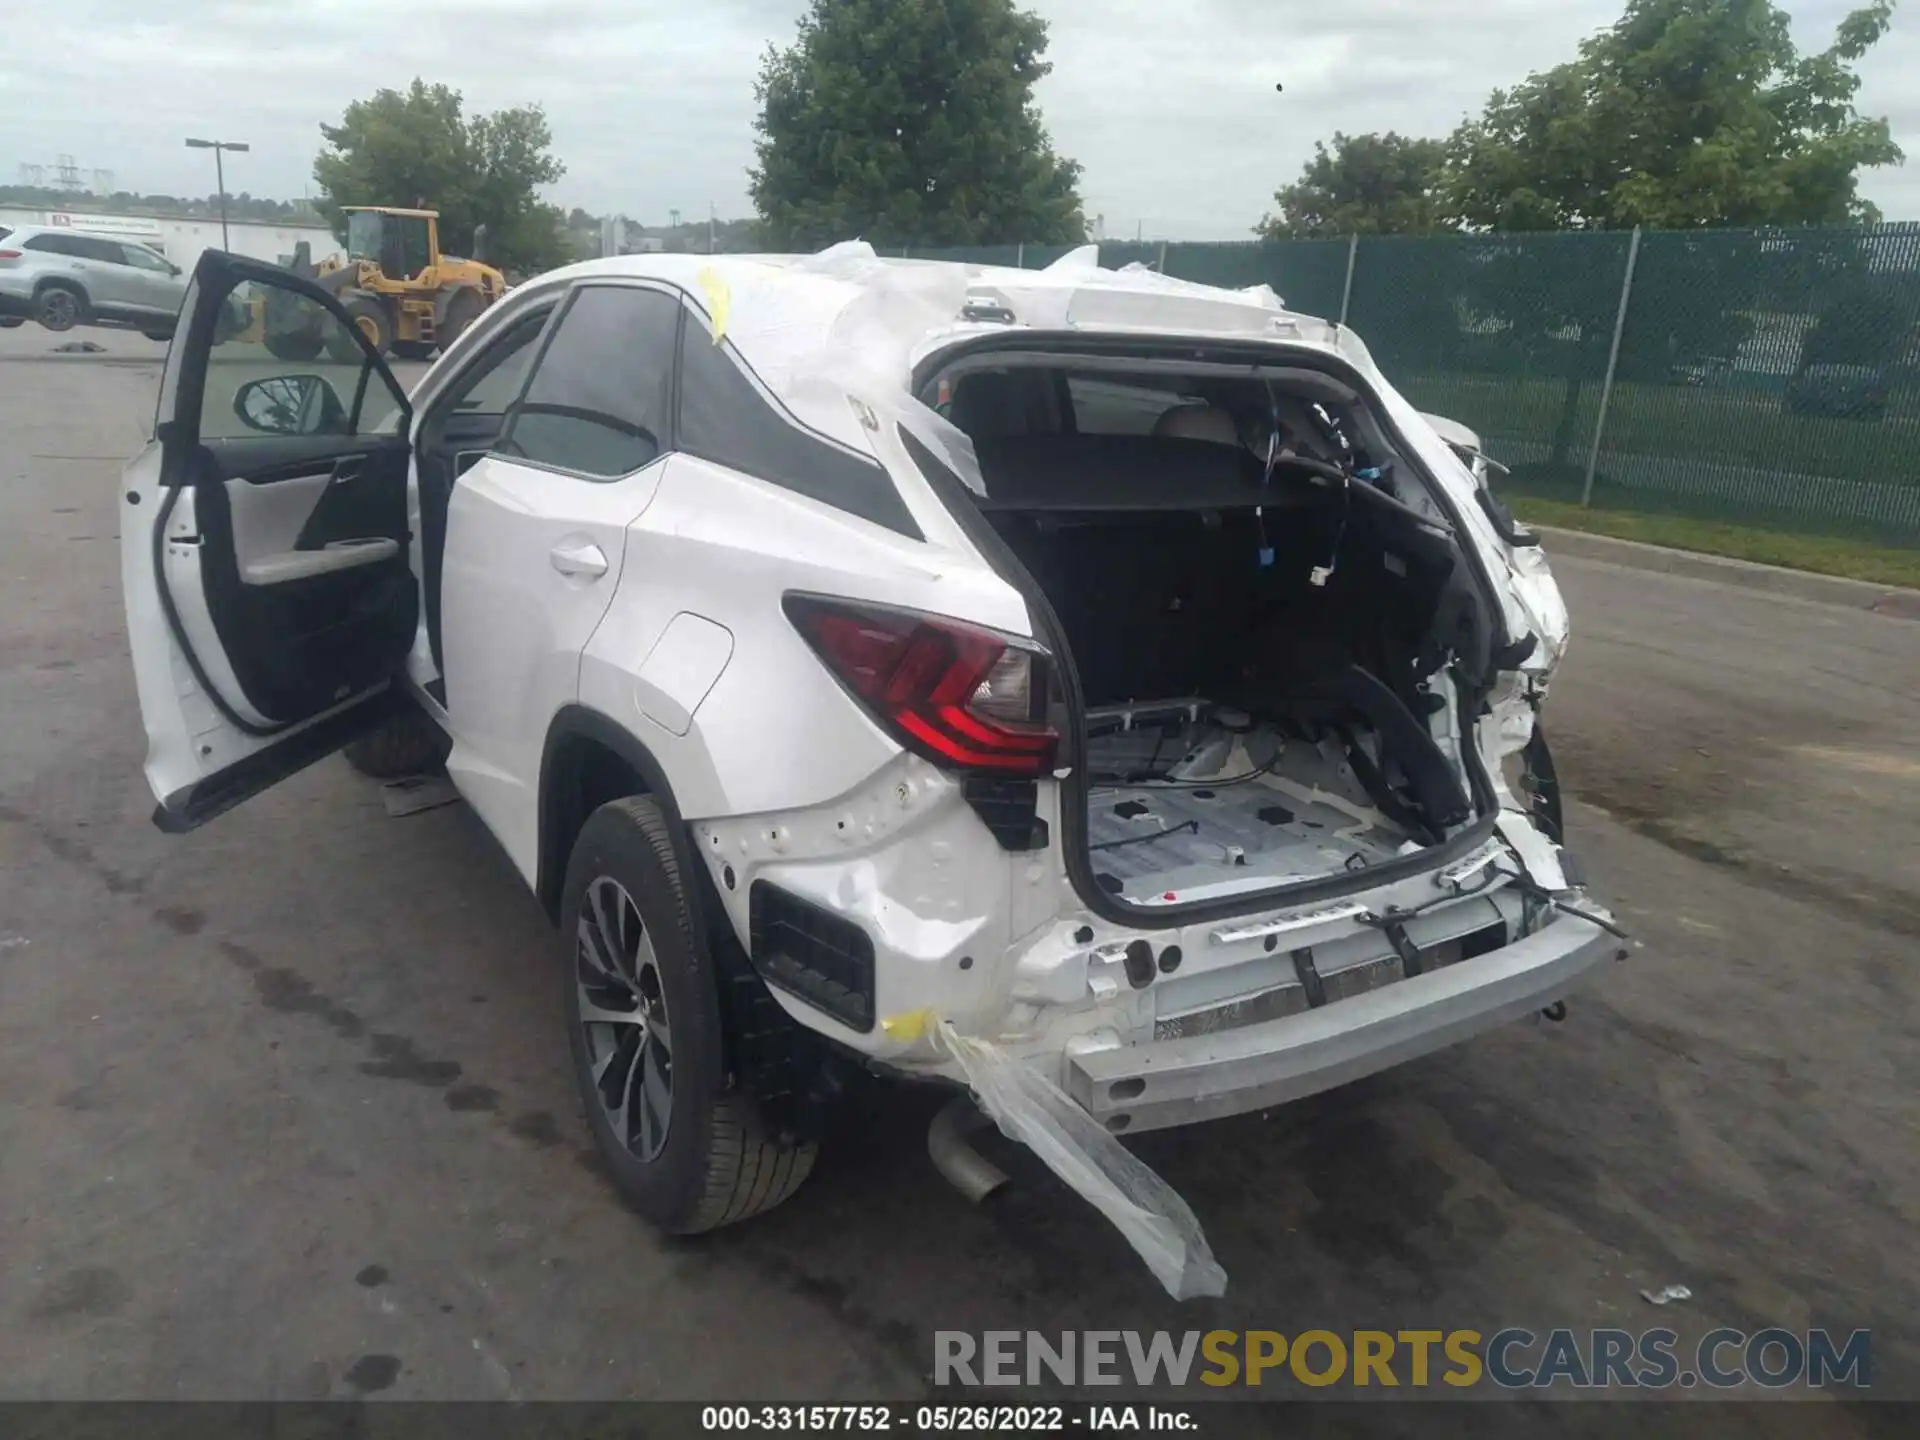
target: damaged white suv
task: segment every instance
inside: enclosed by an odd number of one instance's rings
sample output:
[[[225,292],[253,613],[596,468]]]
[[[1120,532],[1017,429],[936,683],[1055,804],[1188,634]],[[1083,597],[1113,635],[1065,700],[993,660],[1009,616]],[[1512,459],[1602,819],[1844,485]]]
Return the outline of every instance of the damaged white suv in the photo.
[[[562,930],[573,1057],[596,1137],[637,1208],[669,1230],[693,1232],[751,1215],[789,1195],[811,1168],[820,1113],[849,1065],[967,1082],[963,1055],[989,1055],[1069,1097],[1097,1130],[1128,1133],[1244,1112],[1325,1089],[1549,1006],[1619,943],[1559,849],[1558,803],[1535,714],[1568,627],[1541,553],[1345,329],[1287,312],[1268,289],[1232,292],[1099,267],[1090,249],[1039,272],[880,260],[857,244],[802,259],[653,255],[575,265],[520,286],[471,327],[408,396],[369,347],[356,364],[276,361],[261,330],[304,308],[351,342],[336,302],[292,274],[211,251],[200,263],[166,367],[154,442],[128,467],[123,528],[125,596],[160,826],[190,829],[336,749],[382,776],[444,766]]]

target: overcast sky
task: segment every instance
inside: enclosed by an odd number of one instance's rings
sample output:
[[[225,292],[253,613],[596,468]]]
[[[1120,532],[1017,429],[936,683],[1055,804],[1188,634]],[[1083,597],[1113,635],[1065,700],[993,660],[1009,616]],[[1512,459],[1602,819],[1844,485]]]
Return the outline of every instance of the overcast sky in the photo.
[[[182,148],[186,135],[251,141],[252,154],[229,158],[228,189],[286,198],[309,186],[319,124],[379,86],[405,86],[415,75],[461,88],[471,109],[542,103],[568,173],[550,198],[660,224],[675,207],[686,216],[749,214],[744,171],[752,161],[753,80],[766,45],[790,41],[801,0],[99,0],[15,0],[0,31],[0,180],[15,180],[18,166],[72,154],[84,171],[111,170],[118,189],[211,194],[211,157]],[[1444,134],[1494,88],[1572,56],[1577,40],[1618,15],[1620,0],[1028,0],[1051,21],[1053,70],[1038,95],[1058,150],[1084,163],[1083,197],[1111,236],[1243,238],[1321,138],[1339,129]],[[1864,188],[1892,219],[1920,219],[1920,7],[1913,8],[1867,61],[1863,109],[1890,117],[1911,163],[1870,174]],[[1790,2],[1802,49],[1822,47],[1852,0]]]

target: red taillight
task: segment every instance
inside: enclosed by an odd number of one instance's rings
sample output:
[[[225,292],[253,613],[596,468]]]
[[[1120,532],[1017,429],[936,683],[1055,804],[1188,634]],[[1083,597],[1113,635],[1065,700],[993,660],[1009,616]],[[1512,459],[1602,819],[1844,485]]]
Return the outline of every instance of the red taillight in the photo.
[[[16,249],[0,249],[0,260],[13,260],[22,258],[23,252]]]
[[[1051,769],[1058,741],[1056,731],[1031,717],[1043,692],[1045,655],[955,620],[807,596],[788,596],[784,606],[789,617],[828,667],[904,745],[941,765],[1034,777]]]

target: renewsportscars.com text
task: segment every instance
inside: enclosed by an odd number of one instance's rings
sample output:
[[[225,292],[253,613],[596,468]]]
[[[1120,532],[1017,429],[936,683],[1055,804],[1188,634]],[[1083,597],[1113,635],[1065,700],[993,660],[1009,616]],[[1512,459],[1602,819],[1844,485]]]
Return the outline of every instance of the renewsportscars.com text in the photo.
[[[1281,1385],[1462,1389],[1490,1383],[1503,1389],[1618,1388],[1845,1387],[1864,1390],[1872,1384],[1871,1332],[1715,1329],[1684,1346],[1676,1330],[1553,1329],[1540,1332],[1511,1326],[1488,1333],[1470,1330],[1250,1331],[935,1332],[934,1382],[941,1386],[1103,1385],[1246,1387]]]

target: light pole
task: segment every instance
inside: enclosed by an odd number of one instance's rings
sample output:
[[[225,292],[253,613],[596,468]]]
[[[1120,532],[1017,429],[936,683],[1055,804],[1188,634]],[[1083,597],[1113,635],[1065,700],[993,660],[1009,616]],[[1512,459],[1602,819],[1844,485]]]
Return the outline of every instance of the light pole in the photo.
[[[188,148],[213,150],[215,154],[219,209],[222,228],[222,251],[230,250],[228,238],[226,200],[222,151],[249,152],[249,144],[242,142],[231,142],[189,138],[184,142]]]

